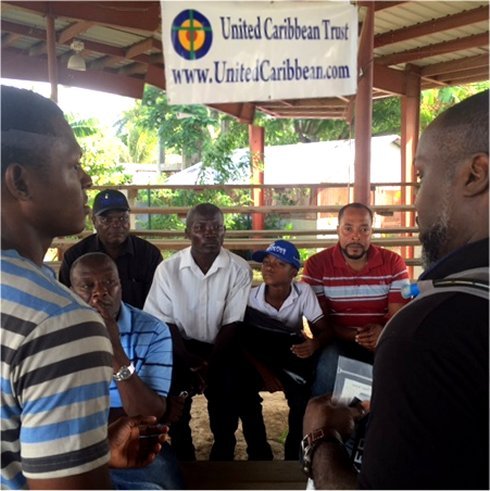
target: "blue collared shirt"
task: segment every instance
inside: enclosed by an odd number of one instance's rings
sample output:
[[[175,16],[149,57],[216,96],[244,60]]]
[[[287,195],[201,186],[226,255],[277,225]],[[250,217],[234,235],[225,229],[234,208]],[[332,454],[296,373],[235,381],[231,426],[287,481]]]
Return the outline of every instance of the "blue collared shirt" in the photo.
[[[168,395],[171,381],[173,360],[172,355],[172,343],[170,330],[164,322],[149,314],[122,302],[120,312],[117,320],[123,349],[135,367],[135,372],[147,386],[163,397]],[[110,388],[110,407],[114,408],[123,406],[119,393],[116,382],[112,381]]]

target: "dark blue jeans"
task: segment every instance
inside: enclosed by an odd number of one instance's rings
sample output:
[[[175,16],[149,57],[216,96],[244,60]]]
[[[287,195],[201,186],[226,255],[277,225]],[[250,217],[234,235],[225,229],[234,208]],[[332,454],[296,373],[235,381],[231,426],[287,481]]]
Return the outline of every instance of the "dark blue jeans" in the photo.
[[[177,490],[185,488],[179,465],[172,449],[168,443],[164,443],[162,450],[157,456],[154,462],[147,466],[142,468],[128,469],[110,469],[111,477],[116,490]]]
[[[317,361],[315,377],[311,389],[311,395],[316,396],[333,393],[339,356],[343,356],[361,361],[372,365],[374,360],[374,353],[358,345],[354,342],[349,342],[341,340],[336,340],[324,347]]]

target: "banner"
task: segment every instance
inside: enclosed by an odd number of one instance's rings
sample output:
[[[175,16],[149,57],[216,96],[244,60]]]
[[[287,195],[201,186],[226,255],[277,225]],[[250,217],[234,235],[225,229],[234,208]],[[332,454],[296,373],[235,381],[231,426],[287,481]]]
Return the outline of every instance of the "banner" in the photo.
[[[281,1],[277,2],[253,1],[178,1],[174,2],[162,0],[162,39],[165,63],[166,89],[169,103],[176,104],[240,102],[342,96],[355,94],[357,81],[357,8],[346,1]]]

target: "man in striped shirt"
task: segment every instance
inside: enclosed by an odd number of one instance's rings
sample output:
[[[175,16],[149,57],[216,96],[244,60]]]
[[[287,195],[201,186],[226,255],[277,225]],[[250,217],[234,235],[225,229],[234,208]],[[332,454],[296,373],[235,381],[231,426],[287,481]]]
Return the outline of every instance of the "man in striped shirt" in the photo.
[[[339,241],[337,245],[314,255],[304,263],[303,280],[313,287],[328,322],[335,332],[335,341],[324,348],[318,360],[316,378],[312,388],[312,395],[331,393],[334,385],[338,356],[344,356],[372,364],[376,342],[387,320],[397,312],[406,302],[401,295],[401,288],[409,282],[406,266],[404,261],[398,254],[371,244],[373,213],[370,208],[360,203],[350,203],[339,210],[337,230]]]
[[[80,166],[81,150],[61,110],[52,101],[29,91],[1,86],[1,211],[2,217],[1,290],[1,450],[2,456],[1,489],[99,489],[112,487],[108,465],[122,467],[137,463],[127,451],[133,449],[131,437],[138,439],[138,422],[156,422],[154,417],[120,420],[108,429],[109,384],[112,379],[112,352],[106,329],[99,315],[57,281],[49,270],[43,266],[43,258],[54,237],[74,234],[82,230],[88,212],[86,190],[91,184],[91,179]],[[112,434],[114,428],[122,430]]]

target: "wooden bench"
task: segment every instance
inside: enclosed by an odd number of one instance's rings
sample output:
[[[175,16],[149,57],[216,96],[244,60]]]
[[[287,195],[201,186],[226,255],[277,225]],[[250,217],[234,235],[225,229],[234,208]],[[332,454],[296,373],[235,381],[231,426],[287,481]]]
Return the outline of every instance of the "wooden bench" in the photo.
[[[221,462],[206,461],[184,462],[180,464],[187,489],[202,490],[209,490],[262,489],[305,490],[307,481],[298,461],[286,461],[274,460],[272,461],[243,461]]]

